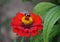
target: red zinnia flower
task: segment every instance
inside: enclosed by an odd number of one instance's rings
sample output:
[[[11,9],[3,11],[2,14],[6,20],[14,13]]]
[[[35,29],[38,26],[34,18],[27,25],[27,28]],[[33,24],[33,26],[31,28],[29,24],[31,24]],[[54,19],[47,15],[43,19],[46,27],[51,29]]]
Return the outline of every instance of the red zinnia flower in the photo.
[[[31,12],[27,14],[28,13],[24,14],[23,14],[19,12],[18,12],[14,18],[12,20],[10,26],[11,24],[12,28],[13,32],[14,32],[18,35],[22,36],[29,37],[30,35],[35,36],[39,33],[39,30],[42,30],[42,20],[39,16],[34,14],[34,13]]]

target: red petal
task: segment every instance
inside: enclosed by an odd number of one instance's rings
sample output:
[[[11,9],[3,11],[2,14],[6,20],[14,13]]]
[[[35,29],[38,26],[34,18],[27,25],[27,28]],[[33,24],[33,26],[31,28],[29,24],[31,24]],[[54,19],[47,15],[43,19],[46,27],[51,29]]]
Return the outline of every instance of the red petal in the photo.
[[[19,29],[17,28],[12,28],[13,32],[18,33],[19,31]]]
[[[32,27],[34,28],[31,28],[30,32],[32,36],[36,36],[38,33],[38,29],[36,27]]]
[[[19,12],[17,14],[16,12],[16,16],[20,21],[24,15],[23,13]]]
[[[38,30],[42,30],[43,26],[41,25],[39,25],[38,28]]]
[[[21,24],[21,22],[22,21],[18,20],[15,16],[12,20],[10,25],[12,26],[16,26]]]
[[[20,36],[24,36],[24,28],[23,27],[19,27],[20,30],[19,33]]]
[[[36,36],[38,33],[39,32],[35,31],[31,33],[33,35],[31,36]]]
[[[22,27],[14,26],[13,27],[13,32],[15,32],[17,36],[20,35],[20,36],[24,36],[24,29]]]
[[[42,20],[41,17],[36,15],[37,14],[31,13],[30,14],[33,20],[33,25],[38,25],[42,24]]]
[[[21,35],[19,36],[24,36],[24,30],[20,30],[19,34]]]
[[[22,23],[21,20],[24,15],[22,13],[18,12],[14,18],[12,20],[10,25],[12,26],[16,26],[21,24]]]
[[[25,37],[29,37],[30,36],[29,31],[28,29],[25,29],[24,32]]]
[[[16,33],[16,36],[19,36],[19,33]]]

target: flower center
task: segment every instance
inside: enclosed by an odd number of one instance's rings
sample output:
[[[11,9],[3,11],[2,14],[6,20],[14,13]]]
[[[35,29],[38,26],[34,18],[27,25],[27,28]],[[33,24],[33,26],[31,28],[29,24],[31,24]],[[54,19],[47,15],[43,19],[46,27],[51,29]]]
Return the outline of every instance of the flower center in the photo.
[[[25,15],[22,19],[22,23],[25,25],[30,25],[31,24],[33,20],[31,19],[33,18],[28,15]]]

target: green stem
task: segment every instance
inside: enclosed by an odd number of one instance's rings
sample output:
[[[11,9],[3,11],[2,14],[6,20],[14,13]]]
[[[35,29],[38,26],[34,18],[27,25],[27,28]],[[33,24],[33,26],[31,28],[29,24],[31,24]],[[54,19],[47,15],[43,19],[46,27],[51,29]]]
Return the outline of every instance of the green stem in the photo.
[[[22,37],[21,42],[24,42],[24,37]]]
[[[16,42],[16,39],[14,39],[13,42]]]
[[[29,42],[33,42],[33,37],[31,36],[30,35]]]

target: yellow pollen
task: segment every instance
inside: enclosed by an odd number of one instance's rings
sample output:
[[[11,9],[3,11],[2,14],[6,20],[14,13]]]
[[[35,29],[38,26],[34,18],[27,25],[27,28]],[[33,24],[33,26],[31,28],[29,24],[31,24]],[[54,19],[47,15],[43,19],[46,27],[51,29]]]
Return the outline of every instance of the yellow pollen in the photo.
[[[22,19],[22,23],[26,25],[28,25],[32,23],[32,17],[28,17],[24,16]],[[27,18],[27,19],[26,20],[26,18]]]

